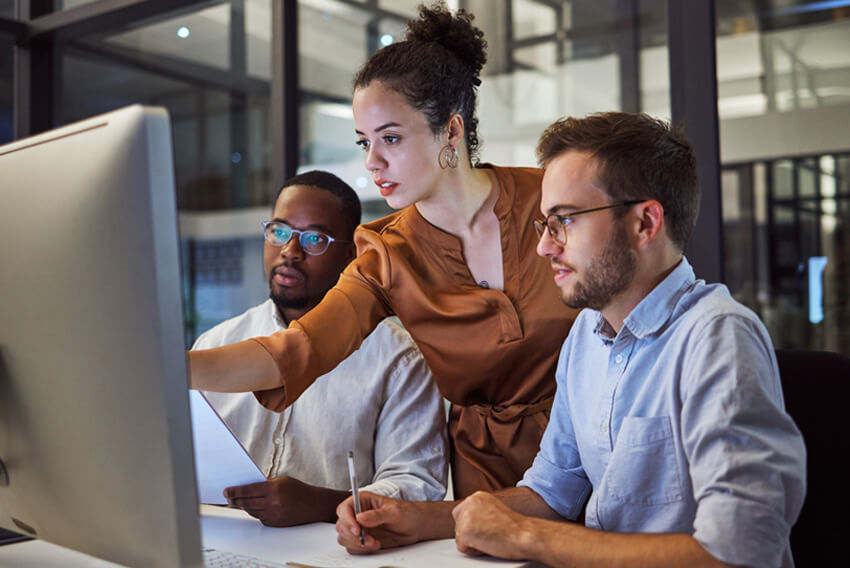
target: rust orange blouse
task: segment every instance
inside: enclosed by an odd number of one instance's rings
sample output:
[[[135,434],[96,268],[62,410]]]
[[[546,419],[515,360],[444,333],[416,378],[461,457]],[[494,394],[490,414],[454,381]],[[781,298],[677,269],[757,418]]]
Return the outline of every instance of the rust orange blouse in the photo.
[[[478,287],[467,267],[459,239],[431,225],[412,206],[356,229],[355,238],[358,254],[320,304],[283,331],[269,337],[255,339],[276,359],[284,387],[255,393],[261,404],[279,411],[296,399],[316,378],[332,369],[357,347],[384,317],[396,314],[418,344],[443,395],[452,403],[449,424],[455,497],[463,497],[477,490],[492,490],[515,484],[532,462],[549,415],[555,388],[554,374],[559,350],[577,313],[562,303],[547,260],[536,255],[537,236],[531,220],[539,216],[541,171],[533,168],[505,168],[486,165],[494,170],[501,187],[494,209],[500,223],[505,291]]]

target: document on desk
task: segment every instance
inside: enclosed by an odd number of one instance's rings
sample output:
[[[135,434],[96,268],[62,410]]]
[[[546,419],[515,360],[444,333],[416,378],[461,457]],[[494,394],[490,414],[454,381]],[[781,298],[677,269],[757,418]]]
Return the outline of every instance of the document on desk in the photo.
[[[486,556],[470,556],[459,552],[453,538],[419,543],[404,547],[389,550],[366,556],[350,556],[341,546],[324,553],[287,561],[286,565],[295,568],[432,568],[436,566],[443,568],[518,568],[534,566],[534,564],[523,561],[504,560]]]
[[[508,561],[485,557],[468,556],[459,552],[453,539],[424,542],[384,551],[369,556],[352,556],[337,544],[337,535],[334,523],[318,523],[282,528],[264,526],[242,509],[219,507],[203,505],[201,509],[202,538],[204,547],[242,554],[281,564],[291,568],[435,568],[545,568],[538,564],[521,561]]]
[[[265,477],[248,453],[200,391],[190,390],[190,401],[194,447],[196,477],[200,503],[211,504],[227,504],[221,492],[227,487],[265,481]]]

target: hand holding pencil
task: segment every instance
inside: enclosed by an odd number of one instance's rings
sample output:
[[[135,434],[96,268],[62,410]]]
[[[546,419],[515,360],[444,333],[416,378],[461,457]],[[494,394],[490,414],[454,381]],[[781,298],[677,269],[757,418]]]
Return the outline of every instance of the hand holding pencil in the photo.
[[[347,458],[349,473],[355,517],[361,513],[361,505],[359,493],[359,484],[357,478],[353,451],[348,451]],[[359,534],[359,538],[361,546],[365,544],[363,529],[361,525]]]

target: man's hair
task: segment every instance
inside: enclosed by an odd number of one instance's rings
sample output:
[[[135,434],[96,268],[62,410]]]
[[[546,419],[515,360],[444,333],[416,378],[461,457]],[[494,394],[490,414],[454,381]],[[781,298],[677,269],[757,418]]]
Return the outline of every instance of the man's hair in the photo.
[[[318,170],[311,170],[295,176],[287,180],[280,189],[278,196],[289,187],[298,185],[312,187],[330,192],[341,200],[342,208],[347,220],[345,231],[343,238],[351,240],[355,229],[360,224],[361,216],[361,205],[358,195],[348,184],[332,173]]]
[[[538,142],[537,159],[544,169],[551,161],[567,151],[587,152],[595,158],[597,167],[597,182],[614,202],[641,199],[655,199],[662,205],[670,239],[683,252],[695,226],[699,208],[700,193],[695,159],[691,145],[681,130],[648,115],[617,112],[590,114],[584,118],[567,117],[559,120],[546,129]]]

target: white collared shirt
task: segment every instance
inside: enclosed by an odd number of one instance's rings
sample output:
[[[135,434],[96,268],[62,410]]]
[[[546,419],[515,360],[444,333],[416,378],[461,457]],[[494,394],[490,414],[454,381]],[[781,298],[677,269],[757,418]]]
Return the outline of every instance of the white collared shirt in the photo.
[[[341,490],[350,489],[346,457],[348,450],[354,450],[358,480],[370,482],[361,489],[391,497],[414,501],[443,499],[446,491],[448,462],[447,439],[443,401],[417,346],[395,318],[388,318],[378,325],[357,350],[330,372],[322,376],[282,413],[267,410],[258,403],[252,393],[204,393],[267,477],[289,476],[312,485]],[[283,329],[274,302],[270,300],[216,326],[199,337],[192,349],[208,349],[259,336],[266,336]]]

